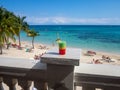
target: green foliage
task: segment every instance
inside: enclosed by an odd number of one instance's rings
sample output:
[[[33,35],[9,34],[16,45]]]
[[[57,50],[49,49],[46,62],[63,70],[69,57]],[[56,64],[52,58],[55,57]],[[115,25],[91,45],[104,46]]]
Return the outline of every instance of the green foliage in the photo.
[[[27,36],[30,37],[32,37],[32,45],[34,49],[34,37],[41,35],[39,33],[39,32],[34,31],[36,30],[28,30],[27,32]]]
[[[35,37],[40,35],[38,31],[37,33],[35,30],[28,30],[27,32],[27,36],[30,37],[32,37],[32,46],[34,49],[34,39]]]
[[[27,36],[30,37],[35,37],[40,35],[38,31],[37,33],[35,30],[28,30],[27,32]]]
[[[19,38],[19,45],[22,45],[20,43],[20,31],[22,30],[26,32],[27,32],[29,26],[28,26],[27,22],[24,21],[26,17],[25,16],[23,17],[17,16],[12,12],[11,12],[6,9],[2,7],[0,7],[0,47],[2,47],[2,45],[9,42],[9,38],[10,39],[14,41],[16,40],[15,37],[16,36],[18,36]]]

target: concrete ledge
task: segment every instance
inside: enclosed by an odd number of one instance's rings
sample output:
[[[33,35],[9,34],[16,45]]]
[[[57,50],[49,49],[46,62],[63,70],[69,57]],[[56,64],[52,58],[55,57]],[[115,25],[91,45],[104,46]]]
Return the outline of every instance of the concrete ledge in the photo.
[[[66,54],[64,55],[59,55],[59,51],[58,48],[54,48],[50,50],[45,54],[41,57],[41,61],[42,63],[53,64],[67,65],[71,65],[76,66],[74,65],[78,66],[80,61],[80,56],[81,50],[79,49],[71,48],[67,48],[66,50]]]

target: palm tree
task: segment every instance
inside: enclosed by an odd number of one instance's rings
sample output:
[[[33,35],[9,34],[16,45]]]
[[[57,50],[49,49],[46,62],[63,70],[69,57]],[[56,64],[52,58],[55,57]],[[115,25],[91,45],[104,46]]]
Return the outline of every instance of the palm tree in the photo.
[[[2,7],[0,7],[0,54],[2,54],[2,18],[3,14],[2,16],[3,12]]]
[[[6,10],[7,9],[2,9],[3,11],[2,15],[1,24],[2,34],[1,32],[2,36],[3,40],[4,38],[6,45],[7,43],[7,49],[8,47],[9,38],[13,40],[14,42],[15,40],[15,36],[14,38],[15,34],[14,32],[16,31],[12,28],[14,27],[13,23],[15,22],[14,19],[14,14],[13,13]]]
[[[20,33],[22,30],[26,32],[27,32],[28,28],[28,26],[27,22],[24,21],[26,17],[24,16],[22,17],[18,16],[17,19],[17,23],[16,27],[18,31],[18,36],[19,42],[19,46],[21,46],[21,40]]]
[[[4,25],[2,25],[6,27],[4,27],[5,35],[5,41],[7,45],[7,50],[9,46],[8,42],[9,44],[9,39],[13,39],[11,40],[15,41],[15,36],[16,32],[15,34],[16,30],[14,29],[14,25],[15,21],[14,18],[15,18],[13,13],[6,11],[5,20],[4,21]]]
[[[35,37],[40,35],[39,32],[34,31],[36,30],[29,30],[27,34],[28,37],[32,37],[32,46],[34,49],[34,39]]]
[[[5,21],[5,15],[6,9],[1,7],[0,8],[0,54],[2,54],[2,47],[5,41],[5,36],[6,32],[5,34],[6,31],[3,29],[7,26],[4,25]]]
[[[4,36],[3,32],[4,34],[4,32],[1,28],[0,30],[0,54],[2,54],[2,47],[5,41]]]
[[[11,12],[7,11],[5,8],[1,7],[0,8],[0,52],[1,50],[0,54],[2,54],[2,47],[6,42],[6,45],[9,41],[9,38],[13,40],[15,40],[15,36],[14,38],[15,34],[14,25],[13,25],[15,22],[14,17],[15,15]]]
[[[13,13],[2,7],[0,7],[0,54],[2,54],[2,47],[5,43],[8,44],[10,38],[11,39],[14,41],[15,41],[15,35],[19,37],[19,45],[21,46],[20,38],[20,34],[21,30],[25,31],[26,33],[28,29],[28,25],[27,22],[24,21],[26,17],[22,17],[18,16],[18,17]],[[7,47],[8,49],[8,46]]]

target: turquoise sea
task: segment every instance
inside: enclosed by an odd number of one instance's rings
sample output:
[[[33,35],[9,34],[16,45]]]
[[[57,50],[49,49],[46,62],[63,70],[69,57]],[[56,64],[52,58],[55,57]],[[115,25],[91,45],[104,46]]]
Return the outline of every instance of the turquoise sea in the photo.
[[[67,42],[67,47],[83,48],[84,49],[94,50],[106,52],[119,54],[120,56],[120,26],[110,25],[30,25],[30,29],[33,29],[39,32],[40,34],[40,36],[38,36],[35,38],[35,42],[39,43],[52,45],[54,42],[55,46],[56,44],[55,40],[56,42],[57,37],[59,37]],[[21,39],[25,41],[31,41],[31,38],[27,36],[23,31],[21,34]]]

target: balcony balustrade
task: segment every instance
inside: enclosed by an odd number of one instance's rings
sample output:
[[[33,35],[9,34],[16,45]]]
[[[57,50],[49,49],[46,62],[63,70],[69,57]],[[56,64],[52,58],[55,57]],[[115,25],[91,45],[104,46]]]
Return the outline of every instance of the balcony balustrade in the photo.
[[[111,65],[105,64],[80,64],[80,66],[76,66],[75,68],[74,81],[75,90],[76,90],[77,85],[78,86],[81,86],[82,88],[82,90],[120,90],[120,66]]]
[[[80,65],[79,65],[78,60],[79,62],[78,57],[75,56],[65,57],[64,56],[55,58],[57,54],[52,56],[50,55],[52,53],[48,53],[42,57],[40,61],[39,59],[38,61],[19,58],[6,58],[0,57],[0,90],[8,90],[4,87],[3,83],[7,85],[9,88],[9,90],[30,90],[34,89],[31,87],[35,87],[38,90],[81,90],[77,87],[80,86],[82,90],[120,90],[120,66],[111,65],[95,64],[86,64],[80,63]],[[22,89],[18,89],[19,86]],[[70,59],[72,63],[69,62]],[[80,66],[75,66],[73,65],[78,65]],[[74,62],[72,61],[77,60]]]

